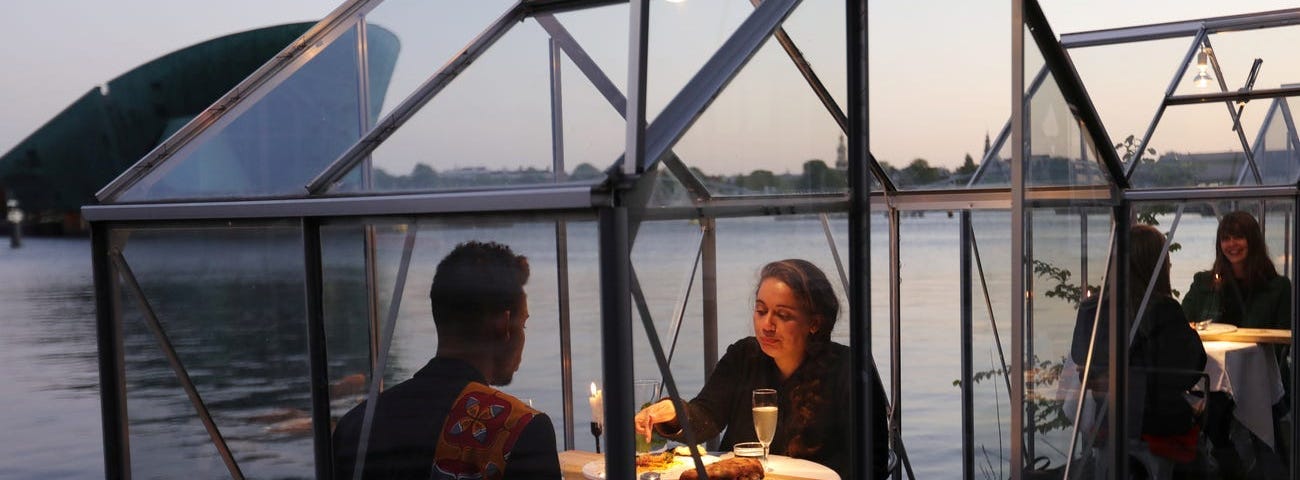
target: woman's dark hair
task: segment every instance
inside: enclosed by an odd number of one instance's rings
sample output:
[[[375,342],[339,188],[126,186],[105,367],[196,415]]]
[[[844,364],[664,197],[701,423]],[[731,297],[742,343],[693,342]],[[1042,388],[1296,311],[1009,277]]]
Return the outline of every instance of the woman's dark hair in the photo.
[[[1258,222],[1251,214],[1243,211],[1234,211],[1224,216],[1219,223],[1215,244],[1216,257],[1214,265],[1214,272],[1224,279],[1235,279],[1231,263],[1222,252],[1221,243],[1228,236],[1245,238],[1247,243],[1247,256],[1244,261],[1245,287],[1250,288],[1266,284],[1278,275],[1271,259]]]
[[[1151,298],[1172,297],[1169,275],[1170,267],[1169,261],[1159,262],[1166,238],[1158,229],[1149,225],[1134,225],[1130,230],[1128,299],[1129,319],[1133,319],[1148,286],[1154,278],[1155,283]],[[1162,263],[1160,270],[1156,272],[1157,263]]]
[[[808,315],[821,317],[821,322],[817,332],[813,334],[814,340],[829,342],[831,332],[838,318],[840,304],[831,284],[823,272],[812,263],[801,259],[787,259],[769,263],[763,267],[760,273],[760,283],[769,278],[780,280],[787,285],[801,302],[801,306]]]
[[[507,246],[493,242],[469,241],[456,246],[438,265],[430,288],[431,312],[440,335],[448,333],[459,336],[476,336],[481,330],[481,321],[489,315],[509,310],[514,311],[522,306],[524,292],[523,287],[531,273],[526,257],[516,254]]]
[[[831,333],[838,319],[840,306],[839,301],[826,275],[817,267],[808,261],[800,259],[788,259],[770,263],[762,268],[759,283],[769,278],[778,280],[786,284],[800,301],[800,305],[808,316],[821,318],[817,330],[809,335],[804,360],[791,378],[794,388],[790,393],[790,403],[793,413],[788,427],[792,433],[786,452],[795,457],[806,458],[816,453],[823,447],[826,435],[825,426],[814,421],[817,412],[822,411],[829,399],[825,398],[822,385],[829,379],[827,374],[838,359],[835,351],[831,347]]]

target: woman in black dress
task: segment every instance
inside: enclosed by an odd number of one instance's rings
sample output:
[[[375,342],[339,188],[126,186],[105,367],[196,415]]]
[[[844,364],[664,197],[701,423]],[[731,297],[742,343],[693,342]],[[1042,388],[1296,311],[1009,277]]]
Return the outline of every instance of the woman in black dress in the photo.
[[[836,470],[843,478],[849,478],[851,421],[850,386],[852,369],[849,347],[831,341],[831,334],[839,315],[839,302],[825,274],[811,263],[797,258],[770,263],[762,268],[755,298],[752,322],[755,334],[730,345],[698,395],[687,403],[687,415],[698,442],[722,433],[721,449],[730,450],[735,443],[757,440],[751,408],[751,394],[754,389],[770,388],[778,391],[779,420],[769,452],[814,461]],[[641,410],[635,417],[637,433],[649,436],[652,429],[665,437],[681,441],[686,440],[671,400],[662,400]],[[874,367],[869,373],[876,413],[873,417],[875,478],[883,478],[888,464],[887,401]]]

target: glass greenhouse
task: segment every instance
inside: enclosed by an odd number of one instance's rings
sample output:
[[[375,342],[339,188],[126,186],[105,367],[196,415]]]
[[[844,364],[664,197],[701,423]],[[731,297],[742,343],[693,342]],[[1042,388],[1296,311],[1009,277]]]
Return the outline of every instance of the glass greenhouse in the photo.
[[[636,478],[633,416],[647,399],[692,399],[732,342],[753,335],[758,270],[769,261],[802,257],[826,271],[842,304],[831,340],[850,347],[853,378],[848,398],[851,463],[841,477],[866,479],[873,470],[871,419],[887,416],[893,478],[1055,478],[1215,478],[1234,468],[1252,475],[1298,478],[1294,344],[1300,190],[1300,141],[1292,113],[1300,88],[1295,49],[1255,59],[1260,45],[1296,45],[1300,8],[1057,35],[1036,0],[1012,0],[1009,54],[982,52],[1009,62],[1011,90],[991,107],[1005,124],[963,168],[940,176],[921,159],[902,169],[888,165],[900,145],[941,141],[943,115],[894,110],[891,96],[916,97],[898,82],[917,59],[897,52],[925,44],[875,38],[864,1],[349,0],[112,183],[82,213],[92,225],[106,477],[334,478],[333,425],[343,414],[418,371],[438,350],[428,297],[435,266],[456,245],[471,239],[503,243],[528,258],[533,273],[526,287],[531,326],[519,371],[503,390],[551,416],[565,478],[583,478],[587,464],[600,464],[606,478]],[[1181,368],[1157,354],[1156,318],[1174,311],[1204,357],[1204,367]],[[1163,384],[1185,378],[1175,401],[1192,416],[1175,434],[1154,430]],[[933,126],[921,140],[886,133],[889,124]],[[1258,235],[1219,226],[1246,211]],[[603,432],[586,401],[598,388],[603,394]],[[1143,224],[1164,233],[1153,251],[1138,236]],[[883,380],[889,404],[872,401],[872,370]],[[1279,302],[1264,315],[1251,303],[1268,293]],[[1234,267],[1264,257],[1244,276]],[[716,439],[697,439],[718,452]]]

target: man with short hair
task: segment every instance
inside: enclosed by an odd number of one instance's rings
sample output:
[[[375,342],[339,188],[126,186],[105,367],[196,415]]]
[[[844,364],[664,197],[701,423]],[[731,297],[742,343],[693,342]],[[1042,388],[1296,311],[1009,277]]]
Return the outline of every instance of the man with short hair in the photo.
[[[520,365],[528,316],[527,298],[523,288],[530,274],[527,259],[496,243],[471,241],[459,245],[439,263],[430,292],[432,312],[439,339],[436,356],[411,378],[380,393],[367,443],[362,478],[377,479],[413,478],[424,479],[506,479],[561,478],[552,423],[547,415],[488,385],[507,385]],[[362,402],[341,418],[333,437],[335,479],[350,480],[356,468],[366,404]]]

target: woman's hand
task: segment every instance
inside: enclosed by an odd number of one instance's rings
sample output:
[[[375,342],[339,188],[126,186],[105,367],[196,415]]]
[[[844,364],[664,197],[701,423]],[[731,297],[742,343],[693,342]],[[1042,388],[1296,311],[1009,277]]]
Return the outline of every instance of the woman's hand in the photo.
[[[663,423],[675,420],[677,415],[674,407],[670,399],[665,399],[650,405],[643,409],[634,416],[634,426],[635,430],[638,435],[644,435],[647,442],[651,440],[654,424]]]

